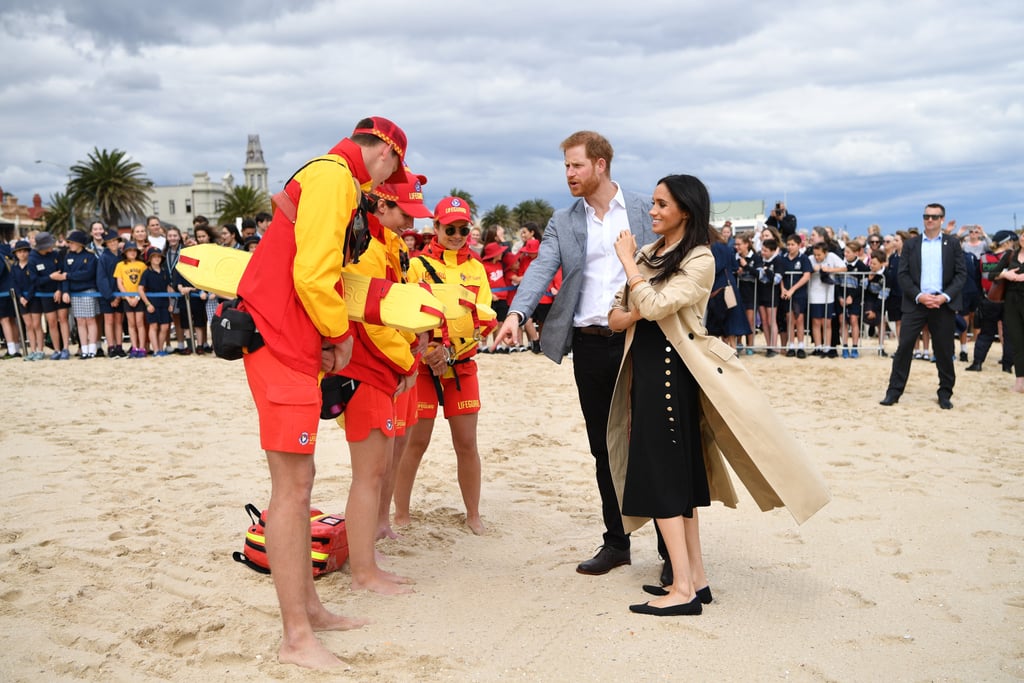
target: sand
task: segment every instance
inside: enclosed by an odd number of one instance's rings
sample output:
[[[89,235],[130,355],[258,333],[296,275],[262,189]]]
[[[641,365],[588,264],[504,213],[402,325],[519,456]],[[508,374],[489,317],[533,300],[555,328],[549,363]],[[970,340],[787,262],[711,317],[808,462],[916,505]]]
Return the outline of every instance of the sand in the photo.
[[[715,600],[700,617],[660,618],[631,614],[626,606],[649,599],[639,586],[657,581],[660,569],[651,525],[634,534],[632,565],[596,578],[573,571],[601,543],[598,498],[570,366],[530,354],[481,357],[484,410],[479,429],[484,475],[483,516],[490,533],[476,538],[464,525],[448,431],[439,423],[413,493],[414,521],[397,540],[382,542],[385,567],[417,579],[415,595],[388,597],[351,591],[347,568],[316,580],[325,603],[343,614],[373,619],[360,631],[323,634],[323,642],[352,666],[324,681],[634,681],[719,680],[750,681],[992,681],[1024,679],[1024,449],[1020,440],[1024,396],[1011,393],[1012,377],[998,370],[998,345],[982,373],[959,372],[951,413],[936,406],[934,365],[915,360],[908,389],[898,406],[880,408],[890,361],[869,353],[856,361],[749,357],[744,362],[823,471],[834,501],[801,527],[783,509],[762,514],[745,494],[737,511],[715,505],[701,514],[705,558]],[[127,361],[3,362],[2,517],[0,524],[0,681],[311,680],[310,672],[276,662],[280,626],[271,579],[232,561],[248,523],[244,504],[266,505],[269,480],[242,366],[206,356]],[[315,504],[326,512],[343,512],[350,472],[344,434],[326,422],[318,446]]]

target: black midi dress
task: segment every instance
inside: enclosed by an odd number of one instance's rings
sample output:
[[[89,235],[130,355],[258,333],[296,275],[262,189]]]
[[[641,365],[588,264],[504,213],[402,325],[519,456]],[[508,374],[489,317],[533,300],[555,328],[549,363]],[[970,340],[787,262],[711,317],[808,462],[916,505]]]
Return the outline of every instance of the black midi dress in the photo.
[[[710,506],[710,494],[703,457],[699,407],[699,386],[656,322],[641,319],[637,323],[630,351],[632,360],[631,413],[628,460],[622,502],[623,515],[657,518],[692,517],[693,507]]]

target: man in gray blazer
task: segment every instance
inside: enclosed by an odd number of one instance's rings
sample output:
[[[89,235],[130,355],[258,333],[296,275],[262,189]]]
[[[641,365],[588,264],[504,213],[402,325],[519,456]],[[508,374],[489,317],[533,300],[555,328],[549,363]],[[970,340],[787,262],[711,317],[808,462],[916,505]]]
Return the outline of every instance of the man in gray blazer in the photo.
[[[630,538],[624,531],[610,470],[605,436],[612,394],[624,347],[624,334],[610,331],[606,317],[616,291],[625,283],[625,276],[613,246],[620,229],[631,229],[639,246],[655,241],[650,215],[651,197],[624,191],[609,177],[613,151],[607,139],[592,131],[578,131],[562,142],[567,184],[572,195],[578,198],[569,208],[556,211],[545,229],[538,256],[526,273],[511,304],[509,314],[496,335],[494,345],[519,342],[519,326],[531,316],[557,270],[562,269],[562,285],[545,320],[540,340],[543,353],[557,363],[572,350],[574,374],[588,435],[590,449],[594,457],[605,528],[603,543],[597,554],[576,567],[581,574],[599,575],[630,562]]]

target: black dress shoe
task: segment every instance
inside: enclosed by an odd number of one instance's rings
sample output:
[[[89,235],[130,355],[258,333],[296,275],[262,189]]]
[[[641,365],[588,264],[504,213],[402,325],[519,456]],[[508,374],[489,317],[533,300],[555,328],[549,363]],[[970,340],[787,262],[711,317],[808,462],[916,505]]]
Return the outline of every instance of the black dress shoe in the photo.
[[[948,410],[953,408],[953,404],[951,402],[949,398],[943,397],[938,397],[938,403],[941,409]]]
[[[959,360],[962,362],[967,362],[968,360],[968,354],[964,351],[960,351],[959,354]]]
[[[897,403],[900,397],[900,395],[894,392],[889,391],[891,392],[887,392],[885,396],[879,403],[884,406],[891,406]]]
[[[691,602],[683,604],[659,608],[646,603],[630,605],[629,610],[635,613],[652,615],[657,616],[679,616],[698,615],[702,614],[702,605],[699,597],[695,597]]]
[[[630,554],[630,550],[621,550],[606,546],[602,546],[598,552],[594,557],[579,564],[576,570],[579,573],[587,575],[602,575],[607,573],[617,567],[631,564]]]
[[[966,369],[966,371],[979,372],[982,370],[982,363],[977,361],[973,361]]]
[[[714,600],[709,586],[703,588],[696,591],[696,595],[702,604],[709,604]],[[666,595],[670,592],[663,587],[652,585],[643,585],[642,589],[649,594],[657,596],[662,596]]]

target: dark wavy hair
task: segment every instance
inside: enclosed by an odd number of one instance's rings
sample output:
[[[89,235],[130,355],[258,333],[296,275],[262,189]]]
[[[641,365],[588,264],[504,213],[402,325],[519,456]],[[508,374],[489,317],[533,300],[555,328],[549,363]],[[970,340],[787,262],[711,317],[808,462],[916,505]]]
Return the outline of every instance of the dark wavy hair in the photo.
[[[657,185],[664,185],[679,208],[689,214],[681,241],[678,247],[659,257],[653,254],[640,256],[643,262],[658,272],[649,280],[652,284],[665,280],[678,271],[680,262],[697,246],[710,244],[721,239],[710,223],[711,200],[707,188],[696,176],[679,174],[666,176],[658,181]]]

